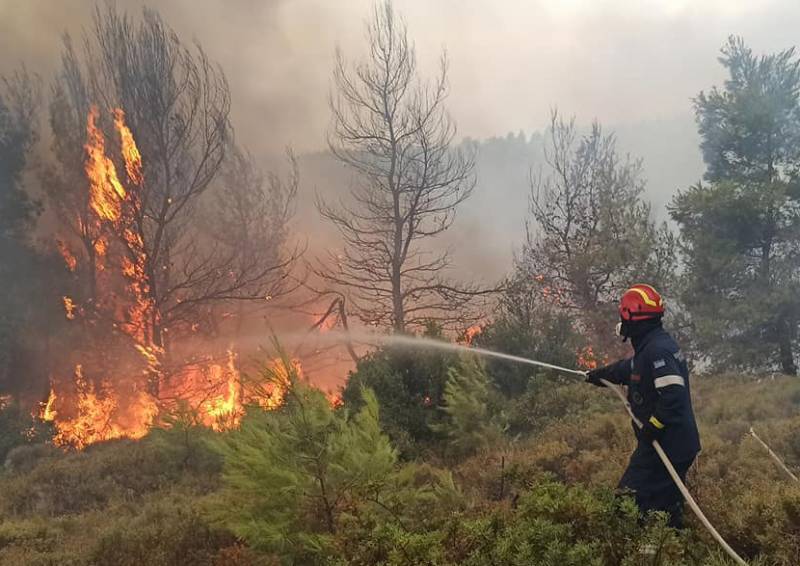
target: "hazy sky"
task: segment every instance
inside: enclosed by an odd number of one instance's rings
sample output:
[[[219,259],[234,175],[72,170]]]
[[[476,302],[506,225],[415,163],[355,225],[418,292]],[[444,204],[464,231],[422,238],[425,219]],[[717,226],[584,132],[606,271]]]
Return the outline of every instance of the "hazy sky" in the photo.
[[[550,107],[556,105],[586,122],[595,117],[615,127],[655,120],[685,119],[690,116],[690,98],[723,77],[715,58],[728,33],[741,34],[758,52],[788,47],[800,38],[800,3],[796,0],[560,0],[396,0],[396,5],[408,22],[423,68],[431,67],[443,46],[451,56],[451,111],[463,136],[484,137],[523,129],[529,131],[543,127]],[[326,100],[335,45],[356,56],[363,47],[363,24],[372,4],[370,0],[167,0],[150,2],[185,39],[196,38],[226,70],[234,94],[234,117],[240,136],[257,151],[270,150],[292,144],[300,151],[322,147],[328,119]],[[76,35],[88,22],[94,2],[87,0],[0,0],[0,70],[22,60],[46,75],[57,62],[61,34],[65,29]],[[124,0],[119,6],[139,6],[142,0]]]

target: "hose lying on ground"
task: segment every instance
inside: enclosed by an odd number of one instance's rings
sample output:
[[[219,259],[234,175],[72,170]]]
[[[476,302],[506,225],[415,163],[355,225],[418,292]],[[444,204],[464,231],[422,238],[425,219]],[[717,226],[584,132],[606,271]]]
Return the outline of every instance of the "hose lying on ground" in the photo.
[[[749,433],[752,437],[764,447],[772,458],[778,465],[781,468],[796,482],[800,480],[794,473],[792,473],[788,467],[781,459],[756,433],[751,426]]]

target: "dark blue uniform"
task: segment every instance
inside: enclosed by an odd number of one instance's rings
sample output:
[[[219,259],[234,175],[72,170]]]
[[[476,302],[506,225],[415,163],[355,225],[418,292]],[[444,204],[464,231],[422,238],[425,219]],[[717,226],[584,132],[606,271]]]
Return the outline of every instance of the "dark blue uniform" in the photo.
[[[635,355],[631,358],[622,360],[611,366],[610,381],[627,386],[629,403],[635,416],[643,423],[649,422],[661,431],[659,442],[683,481],[701,446],[691,401],[688,366],[676,342],[659,324],[644,335],[633,340]],[[672,526],[681,527],[682,509],[682,497],[651,443],[640,439],[618,487],[634,491],[638,506],[643,513],[653,510],[670,512]],[[638,435],[638,428],[633,426]]]

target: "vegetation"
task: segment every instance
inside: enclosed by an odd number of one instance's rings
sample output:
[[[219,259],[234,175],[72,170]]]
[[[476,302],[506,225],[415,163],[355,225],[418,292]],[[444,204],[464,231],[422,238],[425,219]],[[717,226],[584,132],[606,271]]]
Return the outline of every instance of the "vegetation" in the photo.
[[[494,318],[491,324],[483,326],[479,334],[472,339],[476,346],[499,350],[509,354],[536,359],[547,360],[552,363],[567,366],[574,363],[575,353],[587,345],[586,339],[577,332],[572,318],[567,311],[548,301],[540,292],[542,288],[538,281],[527,276],[523,270],[518,270],[506,284],[504,291],[498,298]],[[498,389],[509,397],[514,398],[526,392],[531,384],[531,378],[542,372],[539,369],[505,361],[492,359],[487,361],[490,377]]]
[[[193,426],[156,430],[140,441],[111,441],[68,454],[43,444],[16,447],[9,453],[0,482],[0,564],[446,564],[641,564],[640,547],[648,541],[659,550],[648,564],[725,565],[713,541],[695,520],[680,534],[665,527],[662,517],[654,516],[639,525],[633,500],[615,497],[612,491],[634,443],[625,413],[610,394],[585,385],[549,379],[521,402],[512,402],[493,389],[479,362],[470,358],[453,361],[440,410],[445,416],[434,426],[422,457],[404,461],[379,426],[381,408],[372,391],[363,388],[360,408],[332,408],[322,393],[294,380],[281,407],[271,412],[251,406],[240,428],[223,434]],[[689,476],[689,487],[724,537],[754,564],[795,565],[800,552],[797,526],[800,513],[800,485],[788,479],[747,432],[752,425],[793,468],[800,466],[800,446],[795,435],[800,404],[800,384],[788,377],[758,380],[735,375],[698,377],[694,392],[705,450]],[[511,436],[497,419],[501,412],[514,421],[528,420],[528,434]]]
[[[544,293],[562,308],[567,309],[593,343],[606,352],[614,352],[613,334],[607,331],[608,320],[613,319],[616,300],[635,281],[648,281],[668,293],[667,276],[673,274],[676,261],[673,236],[665,224],[656,225],[649,204],[642,197],[644,186],[641,161],[618,154],[614,135],[604,133],[599,123],[594,123],[589,134],[580,137],[573,119],[568,121],[552,112],[549,139],[545,146],[545,158],[550,170],[546,176],[533,177],[531,203],[532,218],[519,267],[527,276],[540,282]]]
[[[449,368],[456,362],[456,355],[437,351],[411,352],[401,349],[382,349],[361,358],[342,391],[342,399],[348,406],[357,407],[361,404],[361,392],[364,386],[373,390],[381,406],[381,425],[404,456],[415,456],[419,448],[433,441],[436,437],[435,426],[443,417],[439,408],[443,403]],[[435,338],[442,336],[437,329],[431,326],[425,336]]]
[[[283,405],[272,411],[254,409],[248,412],[239,428],[217,439],[215,444],[226,461],[223,472],[224,488],[220,494],[221,508],[225,520],[236,534],[260,550],[270,551],[305,562],[328,550],[336,533],[341,530],[343,523],[360,515],[360,507],[369,504],[381,505],[391,489],[391,477],[396,461],[396,453],[380,429],[377,400],[369,390],[363,391],[364,406],[349,420],[344,411],[334,411],[322,392],[299,382],[295,376],[291,376]]]
[[[723,49],[721,60],[729,75],[723,87],[697,96],[695,107],[708,181],[677,194],[670,213],[680,226],[686,267],[685,288],[681,298],[692,316],[694,334],[700,348],[720,367],[737,367],[747,369],[777,369],[792,376],[798,372],[795,360],[800,316],[800,268],[796,253],[800,231],[800,195],[798,181],[800,109],[800,62],[793,49],[758,57],[738,38],[731,38]]]

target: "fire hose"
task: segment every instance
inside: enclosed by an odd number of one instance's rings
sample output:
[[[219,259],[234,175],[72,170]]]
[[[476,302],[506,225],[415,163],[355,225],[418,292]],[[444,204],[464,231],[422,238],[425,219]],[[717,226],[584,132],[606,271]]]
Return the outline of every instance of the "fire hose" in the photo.
[[[389,338],[391,342],[408,345],[425,345],[451,351],[466,351],[478,354],[536,366],[586,378],[587,372],[563,367],[518,356],[506,354],[485,349],[455,344],[434,340],[393,335]],[[706,517],[690,493],[658,441],[654,440],[652,444],[663,464],[689,506],[700,521],[726,553],[739,565],[747,566],[747,564],[730,546],[722,537]],[[620,398],[633,422],[641,429],[643,425],[635,416],[623,392],[622,388],[602,378],[600,381]]]
[[[676,485],[694,513],[701,522],[730,557],[738,564],[747,566],[747,564],[729,545],[722,537],[706,517],[675,470],[671,462],[658,441],[654,440],[652,444],[657,453]],[[642,422],[635,416],[621,388],[602,378],[601,381],[606,387],[611,389],[621,400],[634,423],[641,429],[643,426]]]
[[[703,525],[728,555],[738,564],[746,566],[748,565],[729,545],[710,522],[698,505],[677,473],[674,467],[658,441],[654,440],[652,444],[662,462],[684,498],[694,513]],[[634,414],[622,388],[604,379],[599,380],[617,395],[624,405],[630,417],[640,430],[644,425]],[[540,364],[544,367],[547,367],[575,375],[585,376],[587,372],[555,366],[551,364]]]
[[[796,482],[800,480],[788,467],[778,455],[758,436],[752,427],[751,427],[748,434],[750,434],[762,447],[766,449],[769,454],[772,458],[783,471],[792,479]]]

